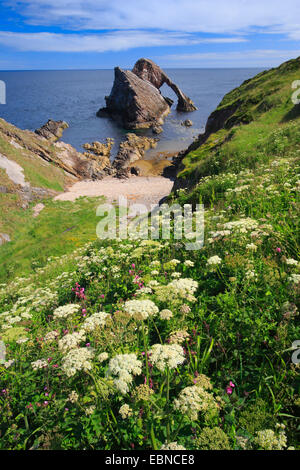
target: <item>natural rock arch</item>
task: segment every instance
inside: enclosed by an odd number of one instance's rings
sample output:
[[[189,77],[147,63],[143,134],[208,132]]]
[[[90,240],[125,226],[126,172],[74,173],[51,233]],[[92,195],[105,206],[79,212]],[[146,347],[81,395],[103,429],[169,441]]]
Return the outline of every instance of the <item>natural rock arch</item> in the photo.
[[[166,83],[175,93],[178,98],[177,111],[188,112],[193,111],[197,109],[191,99],[184,94],[180,89],[168,76],[159,66],[149,59],[141,58],[136,63],[132,70],[132,72],[142,79],[149,82],[154,85],[158,89],[160,89],[162,85]]]

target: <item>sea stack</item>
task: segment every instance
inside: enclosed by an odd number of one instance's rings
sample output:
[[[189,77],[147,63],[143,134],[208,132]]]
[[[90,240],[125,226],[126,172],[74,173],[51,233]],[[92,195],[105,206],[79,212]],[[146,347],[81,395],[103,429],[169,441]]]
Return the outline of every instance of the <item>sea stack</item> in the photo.
[[[110,95],[106,98],[106,107],[99,110],[97,114],[99,116],[108,115],[118,122],[123,127],[127,129],[156,128],[162,124],[165,117],[170,111],[172,100],[163,97],[159,90],[164,83],[168,84],[176,94],[178,98],[177,110],[185,112],[194,111],[196,108],[192,101],[172,82],[162,69],[152,61],[148,59],[140,59],[135,65],[132,71],[126,70],[126,71],[116,66],[114,82]]]

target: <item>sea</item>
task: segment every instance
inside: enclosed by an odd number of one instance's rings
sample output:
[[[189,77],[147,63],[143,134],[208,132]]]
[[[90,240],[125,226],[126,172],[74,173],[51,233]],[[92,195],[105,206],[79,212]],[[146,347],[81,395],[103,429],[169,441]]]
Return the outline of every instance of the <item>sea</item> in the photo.
[[[6,104],[0,104],[0,117],[22,129],[34,130],[42,126],[48,119],[63,120],[69,124],[69,128],[64,131],[62,140],[74,146],[78,151],[82,151],[82,144],[98,141],[104,142],[107,137],[114,138],[116,143],[111,156],[116,154],[119,144],[124,138],[128,131],[120,127],[108,117],[96,117],[97,110],[105,105],[105,96],[110,94],[114,78],[114,70],[99,70],[19,71],[0,71],[0,79],[6,83]],[[187,148],[198,135],[203,132],[208,117],[222,99],[224,95],[262,70],[258,68],[221,68],[216,69],[165,69],[170,78],[180,87],[183,92],[191,98],[197,107],[197,111],[189,113],[176,112],[177,98],[173,91],[165,84],[161,89],[162,94],[173,99],[174,103],[163,127],[163,133],[158,136],[159,140],[157,147],[148,152],[148,158],[153,158],[158,152],[175,152]],[[138,130],[138,134],[154,137],[151,130]],[[186,119],[190,119],[193,123],[193,127],[186,127],[181,124]]]

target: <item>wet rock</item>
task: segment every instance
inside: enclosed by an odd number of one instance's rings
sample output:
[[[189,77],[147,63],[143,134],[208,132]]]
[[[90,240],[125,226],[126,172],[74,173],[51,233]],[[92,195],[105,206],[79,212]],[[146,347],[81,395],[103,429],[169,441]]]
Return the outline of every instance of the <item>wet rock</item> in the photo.
[[[167,102],[170,107],[174,104],[174,102],[171,98],[167,97],[164,97],[165,101]]]
[[[139,136],[133,133],[128,133],[125,140],[120,144],[119,148],[118,153],[112,165],[116,170],[118,178],[121,175],[123,178],[125,175],[129,176],[130,172],[130,168],[134,162],[139,160],[143,158],[145,152],[151,148],[155,148],[157,144],[157,139],[147,137]]]
[[[96,155],[107,157],[109,158],[111,153],[111,150],[114,144],[114,139],[110,138],[106,138],[106,143],[103,143],[96,141],[91,144],[87,143],[83,145],[83,148]]]
[[[45,138],[50,141],[55,142],[62,136],[64,130],[69,127],[67,123],[64,121],[55,121],[51,119],[49,119],[46,124],[45,124],[40,128],[35,130],[36,134]]]
[[[140,168],[139,168],[135,166],[134,166],[130,168],[130,171],[132,175],[139,176],[141,172]]]
[[[157,135],[163,132],[163,128],[160,126],[153,126],[152,128],[152,132]]]
[[[190,120],[188,119],[184,121],[181,123],[182,126],[189,127],[193,126],[193,122]]]

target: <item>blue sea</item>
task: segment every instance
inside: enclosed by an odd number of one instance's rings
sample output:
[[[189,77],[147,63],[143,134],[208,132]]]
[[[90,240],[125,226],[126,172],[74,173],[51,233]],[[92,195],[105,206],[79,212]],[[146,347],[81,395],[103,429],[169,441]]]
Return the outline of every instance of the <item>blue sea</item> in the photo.
[[[42,125],[50,118],[56,120],[64,120],[70,125],[63,135],[63,140],[81,151],[83,143],[95,141],[104,141],[107,136],[115,139],[117,144],[124,138],[126,130],[119,127],[110,118],[100,118],[96,117],[97,110],[105,105],[105,95],[109,95],[112,87],[114,76],[114,70],[69,70],[67,71],[0,71],[0,79],[6,83],[6,105],[0,105],[0,116],[9,122],[22,129],[34,130]],[[229,69],[165,69],[169,76],[194,102],[198,110],[191,113],[178,113],[176,110],[177,98],[171,89],[165,85],[161,89],[162,94],[174,100],[172,111],[168,116],[163,127],[164,132],[158,136],[160,140],[155,150],[150,150],[153,154],[162,151],[175,151],[187,148],[195,136],[204,131],[206,121],[210,113],[214,110],[225,94],[262,70],[257,68]],[[194,127],[188,128],[182,126],[181,122],[186,119],[191,119]],[[145,135],[154,136],[150,130],[138,131]]]

